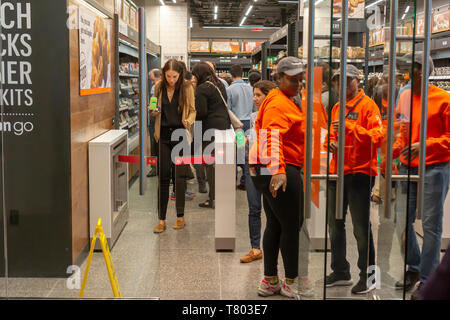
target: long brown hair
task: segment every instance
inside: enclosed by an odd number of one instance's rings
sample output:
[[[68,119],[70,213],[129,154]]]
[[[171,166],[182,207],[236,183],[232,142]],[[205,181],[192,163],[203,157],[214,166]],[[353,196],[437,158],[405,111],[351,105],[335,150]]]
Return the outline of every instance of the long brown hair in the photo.
[[[175,86],[175,90],[179,90],[178,113],[182,113],[183,105],[188,104],[187,97],[187,92],[188,88],[193,85],[190,82],[185,80],[185,69],[182,63],[174,59],[169,59],[165,64],[162,70],[162,74],[161,81],[159,85],[156,89],[161,90],[164,88],[168,89],[169,85],[166,78],[166,72],[170,71],[174,71],[179,73],[179,78]]]

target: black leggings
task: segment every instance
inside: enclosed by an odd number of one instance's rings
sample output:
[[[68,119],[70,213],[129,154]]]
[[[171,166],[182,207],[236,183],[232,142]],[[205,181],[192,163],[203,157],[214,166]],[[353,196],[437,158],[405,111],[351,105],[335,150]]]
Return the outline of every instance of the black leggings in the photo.
[[[174,175],[175,179],[174,183],[176,187],[176,207],[177,217],[184,217],[185,202],[186,180],[188,165],[182,165],[174,166],[171,157],[172,149],[180,142],[171,141],[171,136],[173,129],[161,127],[161,131],[159,145],[159,188],[158,192],[159,212],[159,220],[166,220],[166,216],[169,198],[169,190],[173,167],[175,171]]]
[[[269,191],[269,187],[272,176],[268,175],[251,176],[256,187],[263,195],[263,204],[267,220],[263,238],[264,264],[264,275],[268,277],[277,276],[278,252],[281,251],[285,272],[285,277],[291,279],[295,279],[298,275],[299,235],[303,222],[303,185],[301,172],[301,168],[291,165],[286,165],[287,187],[285,193],[280,188],[275,199]]]

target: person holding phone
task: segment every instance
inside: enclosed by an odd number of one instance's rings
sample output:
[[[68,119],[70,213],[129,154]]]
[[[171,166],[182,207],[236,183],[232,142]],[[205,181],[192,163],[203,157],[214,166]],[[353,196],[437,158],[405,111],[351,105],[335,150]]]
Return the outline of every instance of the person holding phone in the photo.
[[[160,233],[166,230],[166,215],[169,197],[169,189],[171,176],[172,164],[176,162],[172,157],[172,151],[179,141],[172,141],[172,134],[180,132],[184,133],[181,143],[189,143],[190,136],[189,131],[195,120],[196,115],[194,89],[190,81],[185,80],[183,64],[174,59],[170,59],[165,64],[162,70],[162,79],[155,84],[155,97],[158,97],[156,110],[151,110],[153,116],[155,116],[155,139],[159,145],[159,190],[158,194],[159,216],[159,222],[154,229],[154,233]],[[185,225],[184,215],[185,203],[185,194],[188,165],[178,165],[175,170],[176,198],[176,204],[177,218],[173,227],[175,229],[182,229]]]
[[[291,98],[299,95],[305,69],[300,59],[293,57],[287,57],[279,62],[277,70],[278,88],[271,90],[261,105],[255,122],[256,140],[249,152],[249,172],[252,180],[257,189],[263,196],[263,204],[267,220],[263,238],[263,246],[264,276],[258,288],[258,294],[262,296],[270,296],[279,293],[287,297],[299,299],[297,286],[299,250],[299,233],[303,224],[303,192],[302,169],[304,161],[304,138],[305,126],[304,115]],[[285,278],[282,284],[278,277],[278,255],[281,250],[285,273]]]

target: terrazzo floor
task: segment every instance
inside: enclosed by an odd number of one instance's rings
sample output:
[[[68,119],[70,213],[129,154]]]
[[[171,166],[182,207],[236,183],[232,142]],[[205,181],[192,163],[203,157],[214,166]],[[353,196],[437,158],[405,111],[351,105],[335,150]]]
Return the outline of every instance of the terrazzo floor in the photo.
[[[235,252],[216,252],[214,245],[214,210],[199,208],[198,204],[207,199],[207,195],[198,193],[194,200],[186,202],[185,216],[187,224],[183,230],[175,230],[171,227],[175,220],[175,201],[169,201],[166,232],[158,235],[152,232],[154,226],[157,222],[156,177],[146,179],[148,188],[145,196],[138,196],[138,181],[134,183],[130,189],[130,215],[128,223],[111,251],[112,258],[122,294],[124,298],[211,300],[223,299],[228,300],[287,299],[279,295],[268,298],[259,297],[256,290],[263,275],[263,264],[261,260],[246,264],[240,263],[239,258],[250,250],[248,227],[248,205],[245,191],[236,191],[237,238]],[[371,204],[371,218],[378,263],[382,269],[381,287],[366,295],[352,295],[349,287],[323,288],[325,252],[310,251],[309,256],[308,273],[314,288],[314,296],[304,299],[324,299],[324,293],[327,299],[403,299],[402,292],[393,288],[394,281],[400,279],[403,271],[403,260],[400,252],[399,229],[393,219],[386,219],[379,212],[379,205]],[[0,282],[0,297],[17,298],[79,298],[80,289],[68,289],[67,278],[2,278]],[[102,252],[95,252],[92,260],[83,298],[114,298],[112,292]],[[347,258],[351,266],[352,277],[355,283],[358,279],[357,256],[357,246],[352,233],[351,220],[347,214]],[[188,182],[188,190],[197,192],[197,185],[195,179]],[[86,268],[86,259],[80,267],[80,274],[82,279]],[[280,254],[279,261],[279,275],[283,276],[284,272]],[[330,271],[330,254],[326,253],[328,275]],[[264,230],[265,218],[263,213],[262,222],[262,230]]]

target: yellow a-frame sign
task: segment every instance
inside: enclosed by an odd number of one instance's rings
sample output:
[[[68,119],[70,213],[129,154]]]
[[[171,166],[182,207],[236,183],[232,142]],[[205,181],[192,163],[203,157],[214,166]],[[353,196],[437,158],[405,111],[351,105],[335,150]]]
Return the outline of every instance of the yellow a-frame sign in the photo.
[[[107,269],[114,297],[118,298],[122,296],[116,274],[114,270],[113,264],[110,251],[108,246],[107,239],[103,231],[101,218],[99,218],[96,227],[94,236],[92,240],[86,268],[84,276],[80,293],[80,298],[82,298],[84,291],[90,266],[91,261],[97,237],[98,235],[101,246]]]

